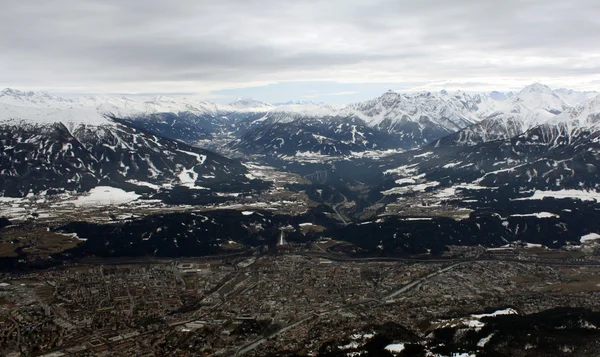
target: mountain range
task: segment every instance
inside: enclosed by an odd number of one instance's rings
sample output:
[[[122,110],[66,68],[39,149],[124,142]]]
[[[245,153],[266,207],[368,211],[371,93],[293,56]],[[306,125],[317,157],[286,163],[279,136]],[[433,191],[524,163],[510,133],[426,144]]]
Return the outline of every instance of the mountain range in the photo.
[[[297,140],[289,138],[288,146],[299,147],[272,151],[272,155],[291,156],[307,151],[324,155],[345,155],[349,152],[395,148],[407,150],[416,148],[455,133],[453,142],[466,144],[512,137],[548,121],[568,108],[573,108],[598,94],[594,92],[580,92],[562,89],[554,91],[542,84],[532,84],[519,92],[471,94],[460,92],[450,93],[446,91],[403,94],[390,91],[373,100],[347,105],[330,105],[321,103],[294,101],[273,105],[254,99],[239,98],[230,104],[224,105],[184,97],[168,96],[142,97],[110,96],[85,96],[67,100],[47,93],[24,92],[8,89],[0,92],[0,120],[21,118],[39,123],[55,122],[96,124],[104,123],[107,117],[120,119],[153,133],[192,144],[196,141],[209,139],[226,133],[240,141],[236,146],[250,153],[260,153],[263,148],[272,147],[285,134],[294,130],[298,131]],[[343,135],[343,125],[355,131],[353,142]],[[356,135],[372,138],[357,143]],[[392,134],[393,140],[388,136],[374,132]]]
[[[385,161],[370,165],[380,171],[394,171],[397,180],[411,180],[398,167],[407,166],[412,176],[425,175],[415,182],[479,183],[490,186],[518,180],[521,188],[583,187],[596,189],[598,123],[600,112],[600,99],[595,92],[580,92],[562,89],[553,90],[543,84],[533,84],[517,92],[502,93],[428,92],[407,94],[390,91],[372,100],[343,106],[309,102],[292,102],[273,105],[252,99],[240,99],[225,105],[183,97],[159,96],[149,98],[118,96],[85,96],[69,99],[42,92],[25,92],[9,89],[0,92],[1,160],[0,180],[3,195],[23,196],[48,190],[84,191],[107,182],[120,187],[142,181],[142,186],[165,190],[174,188],[221,191],[255,190],[263,185],[249,179],[245,167],[239,162],[198,146],[203,143],[220,143],[210,148],[240,156],[249,155],[287,162],[302,161],[305,157],[344,160],[365,152],[380,152]],[[400,150],[407,153],[389,155]]]
[[[401,195],[425,190],[441,192],[450,187],[452,194],[457,189],[497,189],[508,188],[511,193],[517,196],[538,191],[552,191],[571,190],[584,192],[588,190],[597,191],[600,187],[600,168],[598,164],[600,157],[600,96],[574,107],[565,107],[561,113],[537,120],[528,121],[531,117],[524,118],[517,113],[507,114],[518,123],[518,127],[499,124],[500,114],[457,132],[416,150],[388,157],[375,165],[386,172],[388,183],[380,187],[380,191],[392,195]],[[563,103],[551,97],[558,105]],[[545,107],[553,110],[558,107]]]

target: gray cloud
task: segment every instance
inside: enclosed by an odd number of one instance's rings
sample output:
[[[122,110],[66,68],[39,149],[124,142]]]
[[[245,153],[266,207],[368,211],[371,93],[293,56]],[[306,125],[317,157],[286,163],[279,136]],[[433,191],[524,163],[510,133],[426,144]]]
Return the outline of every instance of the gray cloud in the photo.
[[[600,18],[600,2],[593,0],[506,0],[502,2],[463,0],[375,0],[371,1],[347,0],[316,1],[176,0],[168,2],[156,0],[50,0],[34,2],[9,0],[3,7],[0,20],[0,85],[98,91],[206,91],[284,81],[396,82],[467,83],[483,83],[477,87],[513,86],[535,81],[564,86],[587,88],[597,84],[600,77]]]

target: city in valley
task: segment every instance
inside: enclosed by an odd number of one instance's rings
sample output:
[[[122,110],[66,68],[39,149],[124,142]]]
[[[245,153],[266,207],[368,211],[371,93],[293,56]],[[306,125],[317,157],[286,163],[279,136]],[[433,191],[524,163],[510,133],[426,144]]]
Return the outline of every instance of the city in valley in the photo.
[[[0,8],[0,357],[600,357],[600,0],[441,1],[437,0],[252,0],[73,0],[3,1]]]
[[[502,334],[507,351],[522,351],[521,339],[532,349],[559,348],[597,351],[598,313],[592,313],[600,298],[600,255],[585,255],[523,247],[497,249],[454,247],[447,256],[436,259],[349,258],[330,249],[341,242],[327,242],[301,245],[283,242],[270,251],[254,250],[235,256],[188,259],[139,260],[99,259],[41,271],[2,274],[0,290],[0,345],[4,356],[278,356],[285,355],[322,356],[384,355],[406,350],[416,356],[443,356],[449,347],[454,351],[484,352],[492,334]],[[539,329],[536,318],[542,319],[544,328],[557,321],[556,330],[543,341],[530,335]],[[560,334],[573,329],[583,331],[583,336],[572,339],[563,339]],[[470,345],[466,338],[469,334],[482,335]],[[575,316],[576,327],[568,324],[564,316]],[[453,329],[461,337],[447,338],[448,331]],[[489,325],[495,332],[486,331]]]

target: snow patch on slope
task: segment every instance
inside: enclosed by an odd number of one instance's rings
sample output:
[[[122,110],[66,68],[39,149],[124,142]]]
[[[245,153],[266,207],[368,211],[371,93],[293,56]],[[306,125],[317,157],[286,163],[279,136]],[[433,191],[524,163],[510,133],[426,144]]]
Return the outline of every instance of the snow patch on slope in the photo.
[[[600,234],[595,233],[592,233],[585,235],[580,238],[580,242],[583,243],[591,241],[595,241],[600,240]]]
[[[600,201],[600,192],[581,190],[572,190],[564,189],[557,191],[540,191],[542,190],[535,191],[533,195],[529,197],[521,198],[514,200],[541,200],[545,198],[568,199],[579,199],[583,201]]]
[[[87,195],[78,197],[74,202],[74,206],[88,206],[117,205],[131,202],[136,200],[141,196],[133,192],[127,192],[121,189],[108,186],[97,186],[89,191]]]

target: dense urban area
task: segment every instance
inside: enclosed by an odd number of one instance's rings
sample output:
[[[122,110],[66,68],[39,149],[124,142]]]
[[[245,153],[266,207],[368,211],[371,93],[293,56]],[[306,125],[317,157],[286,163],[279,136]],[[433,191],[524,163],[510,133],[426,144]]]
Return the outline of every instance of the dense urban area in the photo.
[[[391,258],[352,259],[327,251],[332,242],[313,243],[308,249],[282,240],[276,249],[262,253],[257,250],[238,257],[123,261],[118,259],[79,263],[64,267],[27,273],[2,274],[0,278],[0,354],[7,356],[240,356],[295,355],[316,356],[331,351],[331,341],[340,341],[333,348],[350,356],[375,335],[375,326],[390,323],[398,324],[420,339],[424,347],[431,338],[428,333],[451,321],[459,321],[463,317],[494,309],[527,315],[558,307],[597,308],[600,297],[600,255],[573,254],[532,247],[515,247],[500,249],[453,247],[443,258],[418,260]],[[435,355],[433,351],[422,351],[422,355]],[[390,341],[404,344],[416,341]]]

